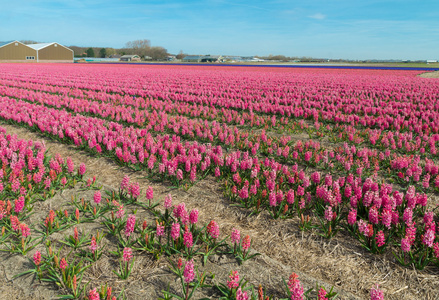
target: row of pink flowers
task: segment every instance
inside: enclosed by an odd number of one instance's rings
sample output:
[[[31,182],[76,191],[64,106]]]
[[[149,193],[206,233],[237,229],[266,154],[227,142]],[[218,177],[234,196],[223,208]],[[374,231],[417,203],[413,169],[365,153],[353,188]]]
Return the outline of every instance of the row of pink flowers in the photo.
[[[356,166],[357,173],[361,174],[362,170],[368,169],[374,172],[380,170],[377,165],[371,166],[368,159],[379,158],[378,162],[382,167],[387,166],[389,162],[386,158],[402,161],[412,159],[406,155],[398,156],[388,150],[384,152],[368,151],[366,147],[361,152],[359,156],[356,147],[349,147],[345,146],[345,149],[341,149],[334,155],[331,151],[323,153],[318,142],[312,142],[306,143],[304,149],[301,143],[296,143],[293,149],[289,137],[282,137],[278,139],[268,137],[263,130],[261,134],[250,136],[247,134],[238,132],[236,128],[232,129],[214,122],[211,124],[194,121],[186,118],[174,117],[169,118],[165,115],[161,114],[150,114],[147,128],[141,131],[145,134],[145,130],[151,131],[151,130],[163,132],[166,128],[184,137],[188,136],[193,138],[195,135],[203,141],[215,141],[220,144],[231,145],[237,144],[242,150],[251,150],[253,155],[260,151],[268,155],[274,155],[282,159],[284,159],[307,163],[318,163],[322,161],[330,165],[334,164],[334,160],[330,162],[330,158],[335,158],[336,162],[340,163],[347,170]],[[422,187],[427,188],[430,186],[429,181],[432,175],[438,175],[433,172],[439,168],[430,161],[425,165],[425,173],[419,165],[420,160],[418,160],[414,170],[413,167],[404,173],[399,172],[398,175],[404,181],[411,181],[418,182],[421,180],[420,175],[423,175]],[[135,162],[137,161],[135,155],[128,156],[128,153],[123,153],[120,149],[116,154],[121,160]],[[91,148],[95,147],[98,152],[102,151],[101,145],[96,142],[96,138],[92,136],[89,145]],[[391,162],[390,167],[395,170],[401,169],[400,164],[395,164]],[[354,156],[358,156],[363,160],[354,164]],[[144,160],[145,155],[139,152],[138,159],[140,161]],[[63,131],[59,132],[54,128],[60,137],[64,137]],[[108,114],[96,113],[102,117],[108,117]],[[439,136],[438,134],[431,136],[436,140]],[[111,142],[107,149],[112,149]],[[111,126],[119,126],[112,122]],[[126,114],[131,115],[130,109]],[[177,172],[179,170],[173,170],[171,173]],[[298,154],[304,151],[303,155]],[[183,176],[180,171],[180,178]],[[7,101],[7,97],[2,99]],[[120,110],[125,108],[120,106]],[[433,144],[431,149],[435,149]],[[38,109],[36,106],[32,109]],[[87,138],[88,134],[83,137]],[[439,185],[438,181],[435,185]],[[131,122],[135,123],[133,119]]]
[[[288,120],[283,117],[276,121],[276,116],[269,113],[266,117],[257,115],[252,111],[240,113],[235,110],[219,106],[203,105],[181,102],[175,99],[165,101],[153,98],[133,98],[129,95],[111,94],[101,91],[78,91],[81,95],[80,99],[71,98],[70,94],[77,96],[76,90],[58,87],[62,90],[55,94],[40,93],[27,89],[32,88],[53,92],[53,87],[42,84],[35,87],[36,83],[20,82],[13,82],[9,80],[5,80],[4,84],[17,86],[21,88],[4,86],[0,88],[0,94],[41,102],[58,107],[66,106],[78,112],[105,112],[105,116],[111,115],[117,119],[140,124],[149,118],[143,115],[145,109],[181,115],[185,115],[228,123],[255,126],[269,125],[275,127],[281,124],[287,124]],[[423,123],[420,134],[422,138],[417,137],[417,141],[411,142],[414,128],[409,126],[409,121],[402,118],[404,126],[394,125],[384,128],[389,131],[388,136],[384,133],[379,144],[383,147],[400,148],[404,147],[408,151],[427,151],[424,149],[430,147],[429,152],[436,156],[437,152],[435,145],[439,138],[437,134],[429,137],[432,118],[425,114],[419,114],[419,118],[428,123]],[[382,129],[359,131],[348,123],[342,127],[340,135],[346,134],[345,139],[359,143],[367,140],[372,146],[376,144],[381,135]],[[318,114],[314,110],[313,114],[317,128],[322,124],[318,122]],[[378,127],[375,123],[368,124],[364,122],[358,125]],[[402,129],[410,131],[405,133],[399,133]],[[353,138],[359,133],[362,138]],[[394,135],[400,140],[394,142]],[[123,108],[115,104],[123,104]],[[331,122],[342,123],[337,120]]]

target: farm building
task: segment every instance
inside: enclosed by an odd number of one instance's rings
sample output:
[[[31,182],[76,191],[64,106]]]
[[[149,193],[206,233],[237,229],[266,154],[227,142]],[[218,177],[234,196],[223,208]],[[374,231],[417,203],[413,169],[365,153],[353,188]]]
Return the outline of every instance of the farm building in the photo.
[[[120,61],[140,61],[140,57],[137,55],[124,55],[120,57]]]
[[[0,43],[0,61],[15,62],[73,62],[73,50],[70,49],[57,43],[42,43],[26,45],[20,42],[16,41],[9,41],[11,42]]]
[[[222,56],[218,55],[207,55],[203,56],[197,55],[193,55],[195,56],[187,56],[182,59],[183,62],[221,62],[223,58]]]
[[[190,56],[186,56],[181,60],[184,62],[200,62],[202,56],[196,55],[192,55]]]
[[[201,62],[221,62],[222,60],[222,56],[218,55],[208,55],[201,57],[200,63]]]
[[[8,42],[0,42],[0,61],[11,62],[22,62],[24,61],[35,62],[37,58],[37,51],[20,42],[16,41],[10,41]]]
[[[39,43],[35,44],[31,44],[27,46],[37,51],[37,62],[73,62],[74,52],[70,49],[64,46],[57,43]]]

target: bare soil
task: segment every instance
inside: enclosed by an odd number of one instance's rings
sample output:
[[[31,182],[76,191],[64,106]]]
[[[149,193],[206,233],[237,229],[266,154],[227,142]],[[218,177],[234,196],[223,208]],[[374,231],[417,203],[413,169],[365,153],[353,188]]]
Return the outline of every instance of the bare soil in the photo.
[[[423,73],[417,76],[420,76],[418,77],[429,78],[439,78],[439,71],[434,71],[436,72],[429,72]]]
[[[97,180],[107,189],[117,190],[124,175],[128,174],[132,180],[139,182],[143,192],[149,186],[154,187],[155,200],[162,199],[169,193],[173,194],[174,204],[185,202],[188,209],[198,208],[200,212],[200,222],[206,223],[214,219],[219,223],[222,236],[229,235],[233,227],[240,229],[243,235],[249,234],[253,241],[253,249],[262,255],[239,266],[234,260],[224,256],[213,256],[205,267],[196,261],[200,269],[216,274],[215,281],[225,283],[231,270],[238,270],[240,274],[256,286],[263,284],[275,298],[284,297],[282,280],[295,271],[307,290],[318,283],[328,288],[335,285],[335,290],[340,293],[339,299],[370,299],[369,290],[377,282],[384,291],[387,299],[436,299],[439,291],[439,273],[437,268],[429,267],[421,272],[414,269],[401,267],[390,252],[380,255],[370,254],[362,249],[359,243],[342,230],[331,241],[321,237],[315,232],[301,232],[298,228],[299,219],[281,220],[274,220],[266,213],[250,215],[251,211],[234,206],[223,196],[220,184],[210,177],[199,182],[188,190],[172,188],[165,183],[151,182],[144,178],[145,174],[120,167],[106,158],[91,156],[71,146],[54,142],[41,135],[16,126],[0,124],[11,134],[17,134],[19,138],[44,141],[51,155],[59,153],[64,157],[70,156],[77,167],[83,161],[87,167],[87,176],[96,176]],[[154,260],[147,255],[137,254],[132,276],[126,281],[120,281],[110,270],[117,270],[118,261],[110,255],[101,259],[93,268],[86,271],[86,279],[91,281],[90,288],[99,286],[106,283],[113,287],[115,292],[124,289],[129,299],[157,299],[170,282],[172,291],[179,293],[179,284],[176,276],[169,271],[166,259]],[[53,299],[62,292],[55,287],[38,283],[29,276],[11,280],[14,275],[26,270],[27,259],[19,256],[10,256],[2,255],[0,262],[0,299]],[[34,222],[40,221],[47,213],[49,208],[65,207],[77,190],[72,190],[56,195],[53,199],[38,204],[35,210],[40,212],[32,216]],[[93,232],[103,227],[99,224],[91,223],[79,228],[85,232]],[[219,296],[207,288],[194,298],[203,296],[214,299]],[[113,248],[111,238],[104,240],[109,250]],[[62,239],[68,232],[51,237]],[[147,213],[137,213],[148,220]],[[87,194],[82,197],[93,197]]]

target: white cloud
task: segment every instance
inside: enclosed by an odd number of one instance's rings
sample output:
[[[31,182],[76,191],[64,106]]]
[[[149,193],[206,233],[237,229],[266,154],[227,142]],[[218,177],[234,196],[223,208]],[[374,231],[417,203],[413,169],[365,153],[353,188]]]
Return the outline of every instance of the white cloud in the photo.
[[[310,15],[309,18],[317,19],[318,20],[322,20],[326,18],[326,15],[325,15],[321,13],[315,13],[317,14]]]

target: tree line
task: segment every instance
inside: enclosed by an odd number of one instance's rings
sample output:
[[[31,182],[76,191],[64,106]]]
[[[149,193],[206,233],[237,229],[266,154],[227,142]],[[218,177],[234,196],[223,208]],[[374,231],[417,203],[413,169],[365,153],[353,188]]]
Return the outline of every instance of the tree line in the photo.
[[[127,42],[123,48],[99,47],[88,47],[70,46],[68,47],[74,51],[74,57],[97,57],[102,58],[111,57],[115,55],[138,55],[142,59],[159,60],[163,60],[167,59],[168,55],[167,49],[160,46],[151,46],[151,42],[146,39],[141,40],[136,40]]]
[[[127,42],[123,48],[99,47],[91,47],[67,46],[74,51],[74,57],[93,57],[102,58],[111,57],[115,55],[138,55],[143,60],[166,60],[169,55],[166,49],[160,46],[152,46],[150,40],[145,39],[136,40]],[[267,61],[277,61],[286,62],[290,61],[311,62],[323,62],[327,59],[308,57],[290,57],[282,55],[273,55],[271,54],[267,56],[256,56]],[[177,59],[182,59],[188,55],[180,51],[176,56]],[[22,43],[27,44],[39,43],[31,40],[23,40]],[[345,61],[342,59],[336,60],[332,59],[331,61]]]

